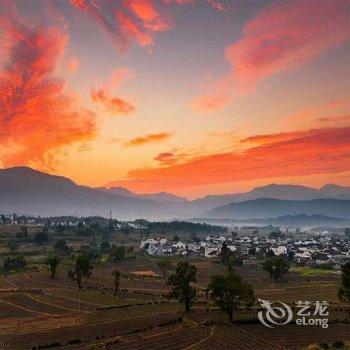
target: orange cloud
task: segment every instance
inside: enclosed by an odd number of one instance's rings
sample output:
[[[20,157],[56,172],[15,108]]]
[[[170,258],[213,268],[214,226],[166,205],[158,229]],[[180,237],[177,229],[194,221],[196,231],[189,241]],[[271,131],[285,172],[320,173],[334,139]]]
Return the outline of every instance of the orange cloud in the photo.
[[[154,44],[153,38],[152,34],[147,32],[143,31],[134,19],[130,16],[121,11],[117,11],[116,16],[116,20],[120,23],[122,35],[130,41],[134,39],[142,46],[150,46]]]
[[[98,90],[91,90],[91,97],[94,102],[103,106],[104,110],[113,115],[118,115],[123,114],[127,115],[135,111],[135,107],[127,101],[120,98],[111,96],[109,90],[106,88],[102,88]]]
[[[256,17],[245,25],[242,38],[237,42],[226,48],[226,60],[233,66],[230,74],[225,78],[231,81],[230,85],[218,95],[216,91],[212,91],[215,101],[219,101],[222,109],[229,102],[233,91],[239,94],[246,94],[252,92],[261,81],[283,71],[289,71],[310,63],[325,51],[350,38],[350,9],[346,0],[325,0],[321,1],[313,0],[307,0],[297,1],[290,0],[286,1],[277,1],[260,11]],[[208,112],[211,108],[211,104],[208,104]]]
[[[51,167],[56,153],[63,146],[91,139],[95,133],[95,114],[89,110],[80,107],[76,96],[66,91],[64,81],[55,77],[54,72],[65,51],[68,39],[67,35],[57,28],[31,28],[18,18],[14,9],[10,14],[0,15],[0,27],[3,31],[2,48],[4,67],[0,74],[0,158],[5,167],[28,164],[40,167]]]
[[[174,164],[178,161],[177,160],[174,154],[175,153],[168,152],[162,152],[164,153],[160,153],[153,159],[155,160],[162,164],[169,165]]]
[[[241,140],[242,143],[259,144],[265,144],[274,142],[278,142],[290,140],[294,139],[298,137],[303,134],[299,131],[292,131],[290,132],[286,132],[278,133],[263,135],[255,135],[245,138]],[[304,133],[307,133],[311,131],[308,131]]]
[[[345,116],[328,117],[318,118],[318,120],[320,123],[329,124],[335,126],[335,125],[338,126],[343,124],[348,125],[350,124],[350,115],[343,115]]]
[[[124,2],[125,6],[129,8],[139,19],[143,21],[144,27],[152,31],[157,32],[164,31],[170,28],[170,26],[165,19],[161,13],[156,8],[152,1],[148,0],[128,0]]]
[[[124,143],[125,147],[136,146],[140,146],[151,143],[160,142],[165,140],[171,137],[171,133],[167,132],[163,132],[159,133],[153,134],[148,134],[144,136],[140,136],[130,140]]]
[[[171,27],[168,22],[159,10],[154,6],[154,1],[150,0],[106,1],[98,0],[69,0],[70,4],[78,10],[95,21],[99,26],[103,33],[111,39],[118,49],[123,50],[132,42],[136,41],[142,46],[151,46],[154,42],[153,37],[156,32],[167,30]]]
[[[79,65],[79,61],[77,57],[76,56],[72,56],[69,61],[68,63],[68,67],[69,71],[73,73],[77,72]]]
[[[168,5],[172,4],[183,5],[187,5],[196,2],[196,0],[164,0],[160,1],[152,0],[121,0],[117,1],[95,0],[67,0],[74,8],[95,21],[105,35],[112,40],[112,41],[119,50],[125,50],[131,43],[136,42],[141,46],[146,47],[154,45],[154,36],[156,33],[168,30],[172,28],[171,19],[163,13],[162,5]],[[227,8],[222,1],[216,0],[206,0],[214,10],[221,11]]]
[[[265,135],[266,142],[239,152],[235,151],[204,156],[194,158],[181,164],[170,165],[165,167],[137,169],[129,172],[127,179],[113,182],[116,186],[125,186],[133,190],[146,192],[151,191],[167,190],[167,191],[204,185],[221,184],[245,180],[262,179],[281,177],[309,175],[341,172],[350,170],[350,127],[342,128],[328,128],[293,132],[293,138],[290,133],[280,134],[277,141],[275,135]]]

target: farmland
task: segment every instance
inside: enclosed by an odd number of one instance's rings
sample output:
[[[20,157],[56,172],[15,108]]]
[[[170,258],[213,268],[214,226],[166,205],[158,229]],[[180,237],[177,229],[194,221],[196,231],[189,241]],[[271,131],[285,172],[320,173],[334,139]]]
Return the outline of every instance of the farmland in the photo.
[[[2,228],[2,240],[0,249],[3,259],[24,255],[27,267],[1,273],[0,278],[0,349],[34,349],[51,348],[74,349],[237,349],[302,349],[311,344],[323,341],[331,344],[337,341],[350,342],[350,305],[339,301],[338,294],[340,279],[340,270],[314,269],[309,267],[295,266],[278,282],[272,280],[261,264],[247,265],[237,263],[234,267],[235,272],[252,287],[255,297],[254,305],[239,308],[234,313],[234,324],[229,323],[227,315],[213,301],[207,289],[212,276],[224,273],[228,270],[219,258],[187,257],[173,256],[168,258],[168,269],[164,272],[161,267],[162,258],[146,254],[139,249],[140,233],[116,234],[109,238],[107,248],[102,248],[104,242],[98,233],[93,236],[77,235],[76,231],[50,232],[50,240],[43,244],[32,241],[41,229],[29,228],[29,238],[20,240],[15,251],[10,251],[8,243],[17,233],[14,227],[9,230]],[[288,303],[295,313],[295,302],[301,300],[308,301],[324,300],[329,303],[329,329],[313,326],[297,326],[294,318],[290,324],[271,329],[262,325],[257,316],[261,308],[257,301],[260,299]],[[189,312],[184,312],[184,306],[175,299],[169,297],[171,288],[167,282],[169,276],[175,274],[179,261],[185,261],[196,267],[196,296]],[[80,289],[75,277],[69,275],[76,265],[77,258],[82,254],[89,257],[91,272],[82,279]],[[57,272],[53,277],[47,261],[52,256],[59,257]],[[119,272],[118,287],[115,291],[115,274],[116,268]],[[119,257],[120,251],[118,247],[124,247],[123,256]],[[56,242],[67,241],[58,248]],[[186,233],[183,238],[190,240],[190,236]]]
[[[0,300],[0,316],[3,322],[0,328],[0,343],[2,349],[33,349],[47,347],[55,347],[89,349],[109,348],[114,349],[163,349],[171,345],[171,349],[211,349],[214,343],[222,349],[299,349],[321,339],[331,343],[337,340],[350,341],[350,327],[346,322],[348,315],[348,306],[342,304],[336,299],[338,274],[330,274],[326,279],[324,274],[318,274],[305,276],[297,271],[290,272],[286,281],[277,284],[273,283],[261,268],[247,266],[237,267],[237,271],[253,286],[257,297],[287,301],[314,299],[317,288],[317,298],[331,300],[330,318],[333,322],[327,330],[314,327],[299,327],[294,324],[271,330],[258,323],[256,310],[239,310],[236,314],[236,320],[247,320],[247,324],[243,323],[230,326],[224,313],[219,310],[206,299],[204,291],[211,275],[223,269],[220,264],[206,260],[191,260],[198,268],[198,296],[190,314],[185,314],[177,302],[166,297],[169,290],[164,278],[158,277],[156,262],[148,261],[146,266],[157,273],[155,277],[133,275],[132,271],[143,269],[143,259],[136,259],[131,263],[127,261],[118,264],[125,271],[118,294],[113,297],[110,273],[113,266],[107,263],[96,267],[90,279],[86,281],[84,289],[79,291],[75,284],[67,278],[65,272],[61,271],[57,279],[50,278],[46,269],[36,271],[2,276]],[[302,337],[294,337],[295,332],[300,332]]]

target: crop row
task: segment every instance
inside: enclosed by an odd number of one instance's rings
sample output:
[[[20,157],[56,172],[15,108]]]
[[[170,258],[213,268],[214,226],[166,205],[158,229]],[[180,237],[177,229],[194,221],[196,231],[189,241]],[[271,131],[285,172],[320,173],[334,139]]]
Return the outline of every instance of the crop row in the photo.
[[[189,327],[182,327],[178,329],[172,330],[163,331],[160,329],[158,334],[142,338],[137,340],[119,344],[116,347],[116,349],[124,349],[122,350],[131,349],[135,350],[150,349],[155,350],[170,349],[174,350],[183,349],[189,346],[198,342],[208,335],[210,330],[209,327],[202,326],[196,327]]]
[[[96,339],[102,339],[106,337],[119,336],[126,334],[130,334],[149,329],[158,326],[177,322],[179,319],[175,314],[167,312],[155,314],[138,316],[130,318],[125,318],[113,321],[103,323],[74,326],[34,333],[20,334],[11,334],[0,336],[0,343],[4,344],[6,349],[32,349],[41,348],[53,344],[66,345],[72,342],[85,342],[92,341]]]

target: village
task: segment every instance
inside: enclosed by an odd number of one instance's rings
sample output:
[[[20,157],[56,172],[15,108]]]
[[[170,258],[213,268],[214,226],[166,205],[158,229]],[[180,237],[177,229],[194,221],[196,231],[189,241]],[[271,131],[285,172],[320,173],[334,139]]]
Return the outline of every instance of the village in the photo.
[[[227,235],[215,236],[208,235],[204,240],[199,240],[187,242],[182,242],[176,238],[171,241],[165,237],[159,238],[150,238],[141,241],[140,248],[145,250],[149,255],[158,256],[177,256],[214,258],[219,256],[224,244],[235,259],[237,264],[246,265],[257,265],[263,261],[268,256],[283,256],[301,266],[329,268],[340,268],[346,260],[350,258],[350,246],[349,239],[344,235],[338,235],[330,234],[326,231],[313,234],[309,236],[299,237],[294,237],[289,231],[288,235],[280,231],[273,231],[269,235],[264,237],[241,236],[229,229]]]

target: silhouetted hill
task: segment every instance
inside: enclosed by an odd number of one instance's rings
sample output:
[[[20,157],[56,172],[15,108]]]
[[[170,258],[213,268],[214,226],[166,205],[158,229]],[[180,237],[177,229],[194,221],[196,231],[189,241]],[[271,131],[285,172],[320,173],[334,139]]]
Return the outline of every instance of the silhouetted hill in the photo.
[[[301,201],[326,198],[341,199],[350,199],[350,187],[344,187],[332,184],[326,185],[319,189],[297,185],[283,185],[271,184],[269,185],[255,188],[245,193],[217,195],[209,195],[193,201],[193,207],[203,211],[212,209],[216,207],[229,204],[235,202],[240,202],[264,198],[268,198],[286,200],[303,200]]]
[[[159,202],[173,202],[177,203],[188,202],[190,201],[188,199],[184,197],[180,197],[170,193],[166,192],[162,192],[147,194],[138,194],[131,191],[125,188],[121,187],[114,187],[110,188],[100,188],[110,193],[118,194],[135,197],[141,198],[145,198],[153,200]]]
[[[142,218],[157,219],[184,218],[211,215],[221,217],[251,218],[306,214],[325,215],[339,217],[346,217],[350,216],[349,201],[328,199],[313,199],[321,196],[350,199],[350,188],[333,185],[325,185],[320,190],[302,186],[273,184],[257,188],[245,193],[214,196],[209,196],[190,202],[185,198],[164,192],[149,194],[136,194],[124,188],[93,188],[78,185],[69,179],[61,176],[51,175],[25,167],[17,167],[0,170],[0,213],[13,213],[48,216],[55,215],[91,215],[91,213],[107,216],[111,210],[114,217],[125,218]]]
[[[271,218],[280,216],[305,214],[310,215],[320,215],[331,216],[337,218],[350,218],[350,200],[326,199],[319,199],[307,201],[300,201],[284,200],[265,198],[259,199],[230,204],[218,207],[211,210],[206,214],[207,217],[234,218]]]
[[[51,175],[44,173],[25,167],[17,167],[0,170],[0,213],[12,213],[36,215],[48,216],[55,215],[71,215],[75,213],[78,215],[91,215],[91,213],[107,216],[111,210],[114,216],[129,218],[143,217],[156,218],[171,218],[176,216],[180,216],[185,213],[182,205],[172,202],[161,202],[145,198],[141,198],[107,192],[101,189],[96,189],[85,186],[79,186],[69,179],[64,177]]]

